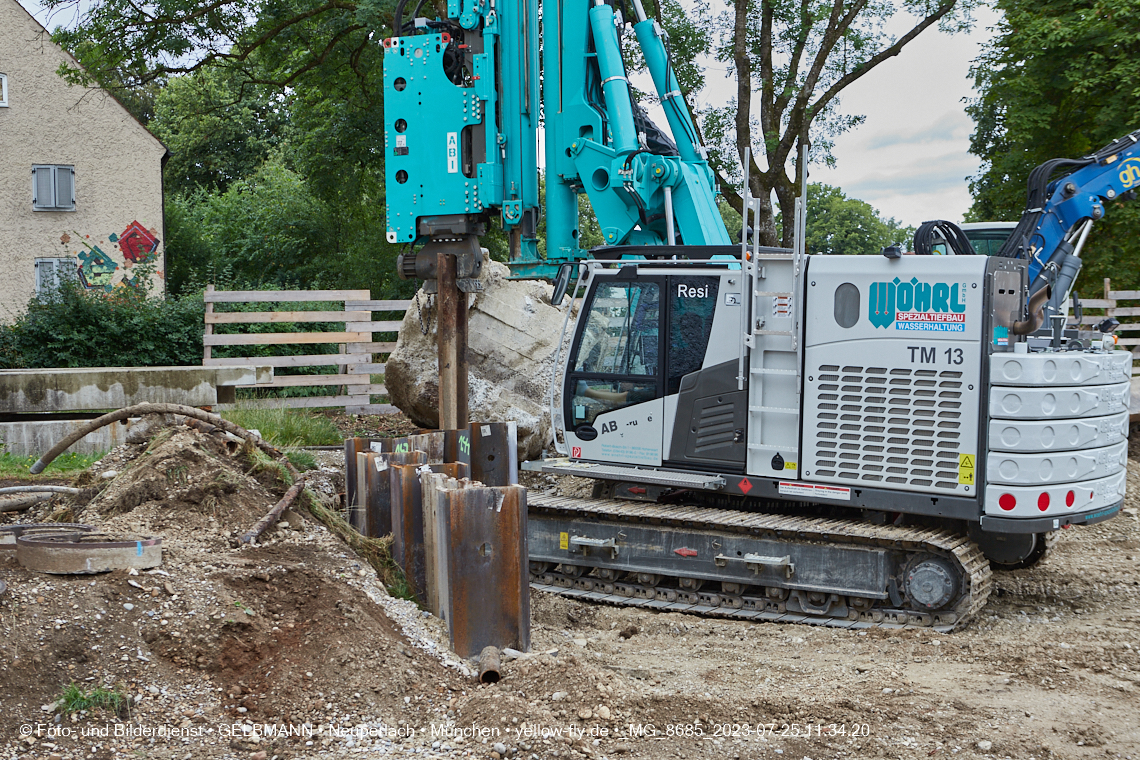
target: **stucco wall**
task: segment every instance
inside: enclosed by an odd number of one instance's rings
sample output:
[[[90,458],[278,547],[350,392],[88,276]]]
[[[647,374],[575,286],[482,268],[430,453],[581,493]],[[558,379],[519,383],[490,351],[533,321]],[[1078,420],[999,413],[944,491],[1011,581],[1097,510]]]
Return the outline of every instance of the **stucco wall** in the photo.
[[[74,63],[72,58],[51,42],[49,34],[14,0],[0,0],[0,73],[8,77],[8,107],[0,107],[0,203],[0,321],[9,321],[22,312],[35,290],[35,259],[39,257],[74,257],[88,287],[103,289],[128,286],[136,277],[135,261],[153,260],[159,272],[164,270],[162,212],[161,161],[166,149],[116,101],[103,92],[69,85],[55,73],[62,62]],[[75,211],[32,211],[32,166],[38,164],[75,166]],[[162,289],[160,273],[154,285]]]

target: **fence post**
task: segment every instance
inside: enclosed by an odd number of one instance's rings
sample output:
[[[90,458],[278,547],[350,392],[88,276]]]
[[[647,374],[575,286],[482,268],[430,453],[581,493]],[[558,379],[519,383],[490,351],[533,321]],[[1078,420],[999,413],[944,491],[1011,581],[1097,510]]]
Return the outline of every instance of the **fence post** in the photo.
[[[346,394],[351,397],[346,407],[346,411],[351,406],[367,407],[371,403],[370,389],[369,385],[352,385],[345,389]],[[363,332],[362,328],[366,324],[347,322],[347,313],[357,309],[351,309],[351,302],[346,300],[344,306],[346,314],[345,332]],[[362,374],[359,370],[361,364],[347,364],[345,368],[345,374],[356,375]],[[366,364],[370,364],[372,360],[372,354],[364,354]],[[363,387],[365,395],[354,395],[353,391]],[[366,342],[372,342],[373,334],[369,329]],[[372,312],[368,310],[367,317],[369,321],[372,317]],[[347,354],[347,343],[343,352]]]
[[[205,305],[204,303],[205,314],[204,335],[209,336],[213,334],[213,325],[210,318],[214,311],[214,303],[207,297],[214,292],[214,288],[213,284],[207,284],[204,295]],[[212,349],[208,341],[204,341],[203,352],[203,365],[205,366],[212,357]]]

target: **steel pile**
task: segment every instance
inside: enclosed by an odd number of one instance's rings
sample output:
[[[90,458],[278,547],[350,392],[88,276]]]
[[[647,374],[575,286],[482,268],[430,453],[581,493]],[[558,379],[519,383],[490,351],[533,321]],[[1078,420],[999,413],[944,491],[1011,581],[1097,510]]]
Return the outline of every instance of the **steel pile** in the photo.
[[[468,429],[426,432],[401,438],[373,440],[357,438],[346,439],[346,497],[351,525],[365,537],[393,536],[393,558],[403,570],[410,589],[420,603],[447,623],[452,650],[464,658],[478,657],[487,647],[529,650],[529,610],[526,488],[519,487],[515,423],[472,423]]]

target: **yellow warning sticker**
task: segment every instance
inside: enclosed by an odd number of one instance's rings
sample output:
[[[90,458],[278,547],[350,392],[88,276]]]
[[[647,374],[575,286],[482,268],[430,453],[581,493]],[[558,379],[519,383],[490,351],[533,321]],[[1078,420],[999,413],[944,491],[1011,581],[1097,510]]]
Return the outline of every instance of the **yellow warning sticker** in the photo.
[[[959,484],[973,485],[975,481],[975,456],[967,454],[960,454],[959,455],[958,480]]]
[[[785,462],[784,470],[797,470],[797,462]]]
[[[569,536],[567,532],[560,532],[560,550],[568,550],[569,546]]]

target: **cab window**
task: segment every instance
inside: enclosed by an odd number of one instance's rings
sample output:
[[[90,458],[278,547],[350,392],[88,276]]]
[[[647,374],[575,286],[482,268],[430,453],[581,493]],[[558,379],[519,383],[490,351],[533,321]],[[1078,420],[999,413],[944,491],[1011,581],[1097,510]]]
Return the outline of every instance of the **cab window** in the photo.
[[[660,348],[660,285],[654,282],[601,284],[594,293],[572,365],[573,369],[569,389],[571,426],[592,423],[599,414],[656,398]]]
[[[720,279],[716,277],[695,277],[670,277],[669,356],[666,395],[678,393],[682,377],[701,369],[711,333]]]

